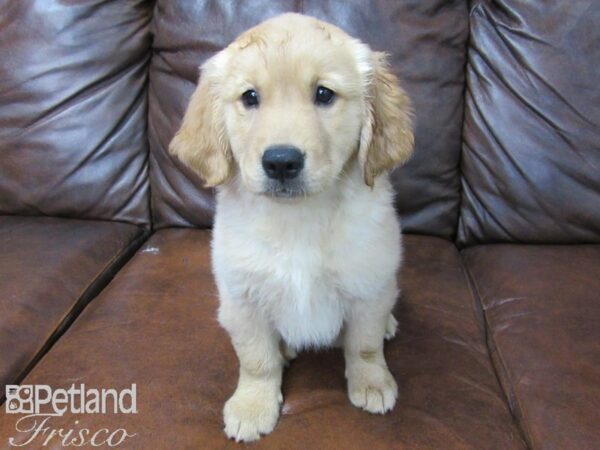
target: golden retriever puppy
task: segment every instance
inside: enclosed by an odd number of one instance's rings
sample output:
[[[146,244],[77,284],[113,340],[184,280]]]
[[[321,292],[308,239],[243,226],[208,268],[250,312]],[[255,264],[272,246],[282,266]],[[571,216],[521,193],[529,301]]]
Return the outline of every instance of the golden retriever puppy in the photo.
[[[391,313],[398,291],[396,275],[401,259],[401,234],[393,202],[393,190],[387,175],[390,169],[408,160],[413,148],[410,101],[386,65],[385,57],[334,26],[300,14],[283,14],[249,30],[203,64],[199,84],[190,101],[181,126],[170,145],[170,151],[201,176],[208,186],[216,187],[217,203],[212,246],[213,268],[220,297],[219,321],[229,333],[240,363],[238,387],[224,406],[225,435],[238,441],[252,441],[274,429],[280,413],[282,372],[285,363],[299,348],[327,346],[339,341],[344,351],[350,403],[372,413],[384,413],[393,408],[397,395],[397,384],[388,369],[383,352],[384,337],[393,335],[397,324]]]

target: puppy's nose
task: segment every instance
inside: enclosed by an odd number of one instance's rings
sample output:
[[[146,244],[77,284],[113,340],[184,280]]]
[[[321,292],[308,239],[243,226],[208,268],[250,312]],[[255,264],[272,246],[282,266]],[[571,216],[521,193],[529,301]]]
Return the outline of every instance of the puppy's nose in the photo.
[[[296,147],[290,146],[273,146],[267,148],[262,157],[262,165],[265,172],[269,178],[275,179],[281,182],[297,177],[303,168],[304,164],[304,155]]]

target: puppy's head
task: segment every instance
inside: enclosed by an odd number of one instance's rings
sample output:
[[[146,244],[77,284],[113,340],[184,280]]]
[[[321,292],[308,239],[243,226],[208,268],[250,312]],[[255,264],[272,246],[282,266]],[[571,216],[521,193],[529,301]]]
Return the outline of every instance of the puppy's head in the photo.
[[[338,28],[312,18],[296,14],[286,14],[262,23],[244,33],[225,49],[203,64],[199,84],[192,97],[179,130],[171,142],[170,151],[200,175],[208,186],[217,186],[238,175],[243,187],[250,192],[280,197],[314,194],[330,187],[339,179],[350,162],[357,158],[363,172],[365,183],[371,186],[377,176],[406,161],[412,153],[413,141],[409,99],[387,67],[384,54],[370,50],[366,45],[350,37]]]

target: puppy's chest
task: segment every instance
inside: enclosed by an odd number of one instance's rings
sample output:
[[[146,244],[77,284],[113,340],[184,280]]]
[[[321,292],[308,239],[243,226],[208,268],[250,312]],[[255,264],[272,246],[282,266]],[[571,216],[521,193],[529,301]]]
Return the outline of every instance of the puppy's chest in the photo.
[[[245,300],[256,304],[271,321],[288,344],[296,347],[325,345],[331,343],[338,335],[342,325],[348,296],[344,294],[346,285],[343,265],[337,243],[328,232],[326,226],[305,226],[278,232],[275,236],[258,232],[250,244],[244,245],[243,255],[229,266],[232,284],[241,290],[237,293]]]
[[[306,244],[293,246],[289,251],[276,252],[276,257],[270,260],[271,271],[257,275],[252,284],[260,290],[253,298],[266,313],[285,341],[293,347],[318,346],[328,345],[338,336],[342,326],[345,308],[345,297],[342,293],[343,285],[338,269],[332,263],[332,258],[327,247]]]
[[[343,283],[343,269],[335,243],[328,241],[322,230],[303,229],[255,240],[249,249],[248,259],[253,262],[240,268],[248,278],[248,283],[261,292],[258,298],[267,299],[271,297],[286,298],[288,302],[304,303],[316,295],[326,300],[334,296]]]

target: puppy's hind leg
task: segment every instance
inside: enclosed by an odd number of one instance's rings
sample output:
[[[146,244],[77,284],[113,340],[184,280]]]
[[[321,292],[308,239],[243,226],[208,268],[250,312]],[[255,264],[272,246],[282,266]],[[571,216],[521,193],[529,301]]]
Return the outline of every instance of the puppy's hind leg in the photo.
[[[293,348],[288,345],[285,341],[281,340],[280,343],[280,350],[282,355],[284,359],[284,363],[286,368],[289,367],[290,363],[297,357],[297,351]]]
[[[283,400],[281,392],[281,383],[284,360],[279,347],[279,335],[251,306],[237,303],[234,305],[222,300],[219,316],[219,321],[229,333],[240,364],[238,385],[234,393],[226,403],[223,410],[226,435],[238,442],[259,440],[260,435],[270,433],[276,425],[280,412],[280,405]]]
[[[397,385],[387,366],[384,356],[383,349],[384,339],[389,330],[391,311],[396,295],[395,281],[385,293],[386,298],[379,299],[375,301],[357,302],[348,318],[343,338],[344,352],[346,363],[346,376],[348,384],[348,395],[352,404],[369,412],[381,414],[385,413],[392,409],[395,403],[398,393]],[[395,318],[392,322],[394,326]]]
[[[396,319],[392,313],[390,313],[387,321],[385,333],[384,338],[389,341],[389,340],[393,339],[396,334],[398,325],[398,323]]]

